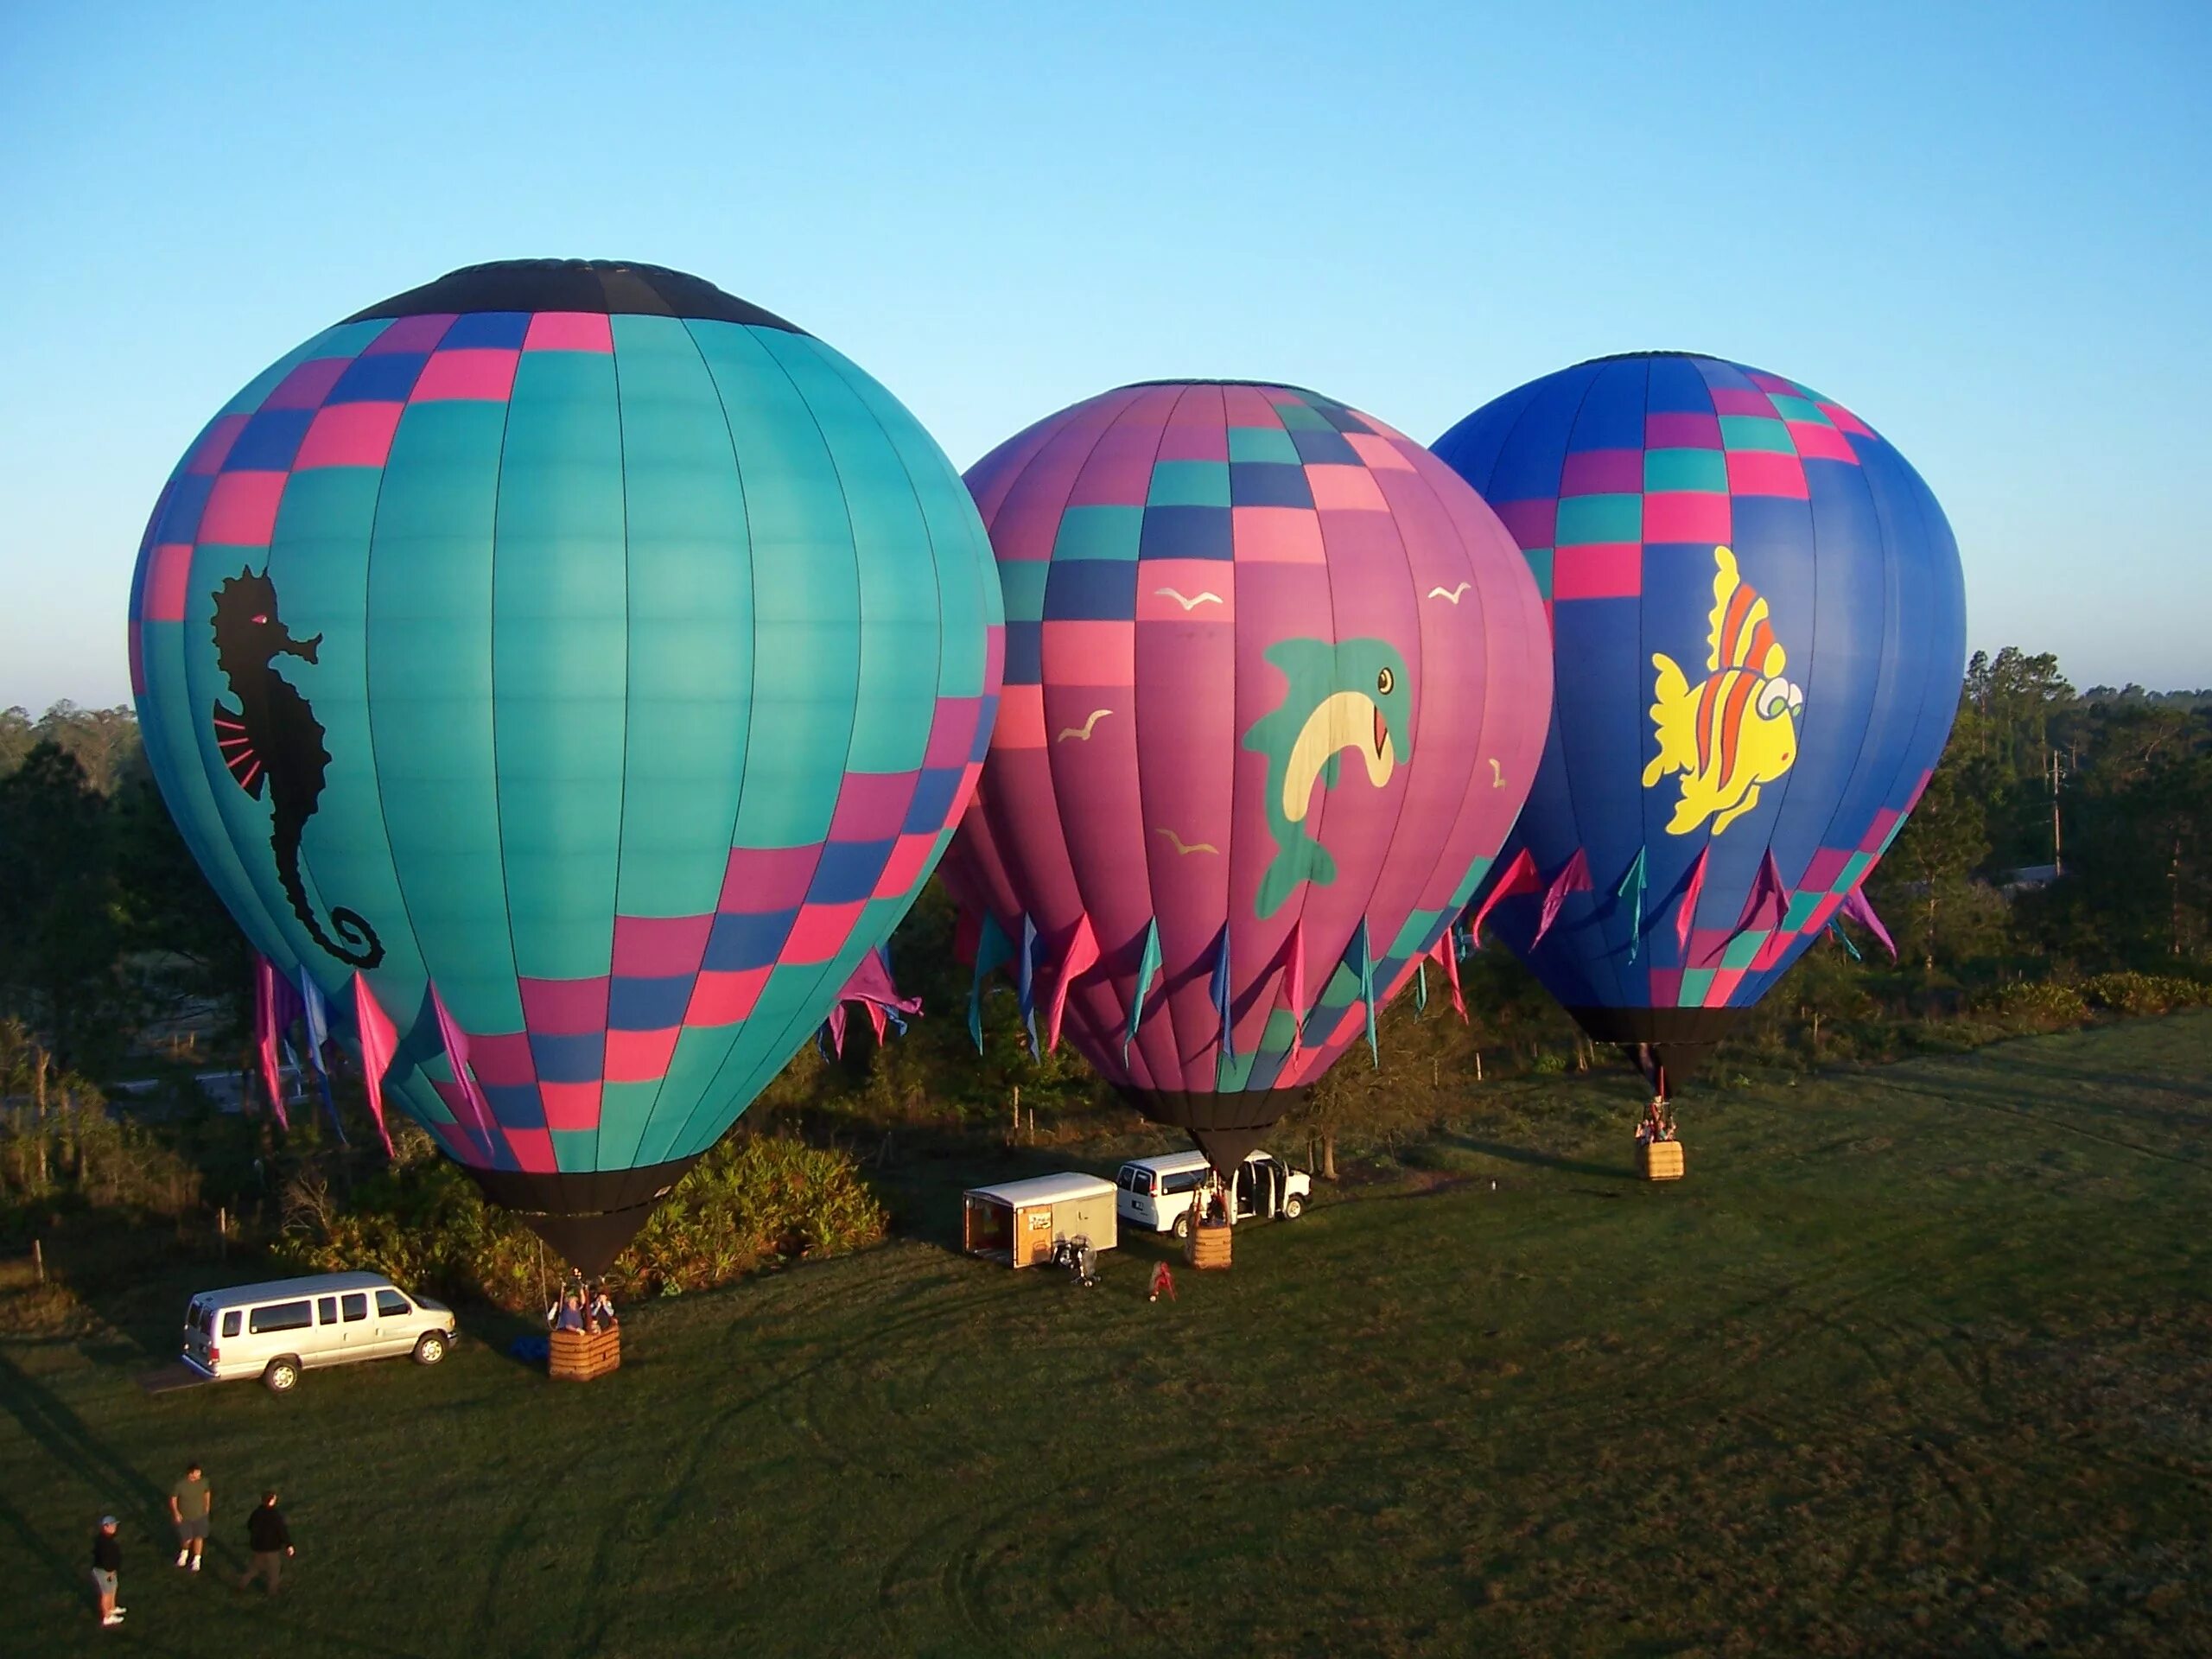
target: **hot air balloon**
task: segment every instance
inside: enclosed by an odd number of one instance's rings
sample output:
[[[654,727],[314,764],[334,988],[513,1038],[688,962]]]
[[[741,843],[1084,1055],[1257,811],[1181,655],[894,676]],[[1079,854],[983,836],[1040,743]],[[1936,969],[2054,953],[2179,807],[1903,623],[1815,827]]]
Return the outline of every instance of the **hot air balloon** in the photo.
[[[1313,392],[1270,385],[1173,381],[1121,388],[1060,411],[1007,441],[967,474],[993,541],[1007,605],[1007,687],[982,779],[944,867],[954,896],[982,913],[977,976],[1010,957],[1029,1003],[1041,988],[1050,1039],[1065,1026],[1081,1054],[1147,1116],[1185,1129],[1225,1176],[1363,1028],[1445,934],[1519,810],[1539,755],[1551,683],[1540,598],[1509,536],[1475,495],[1423,448],[1375,419]]]
[[[1596,1041],[1636,1046],[1660,1098],[1844,910],[1872,921],[1859,888],[1911,810],[1944,747],[1958,701],[1964,653],[1963,582],[1955,539],[1934,495],[1899,453],[1847,408],[1795,381],[1710,357],[1666,353],[1601,359],[1529,383],[1477,410],[1437,441],[1435,452],[1477,488],[1513,531],[1543,590],[1554,634],[1557,683],[1549,737],[1532,795],[1482,902],[1489,923]]]
[[[129,659],[149,757],[164,798],[202,868],[277,981],[327,1000],[337,1028],[447,1153],[582,1268],[603,1268],[665,1191],[829,1014],[848,979],[910,907],[971,790],[995,712],[1001,635],[998,585],[983,531],[955,468],[905,409],[863,372],[804,330],[692,276],[644,264],[539,260],[470,267],[359,312],[272,364],[210,422],[161,493],[131,589]]]

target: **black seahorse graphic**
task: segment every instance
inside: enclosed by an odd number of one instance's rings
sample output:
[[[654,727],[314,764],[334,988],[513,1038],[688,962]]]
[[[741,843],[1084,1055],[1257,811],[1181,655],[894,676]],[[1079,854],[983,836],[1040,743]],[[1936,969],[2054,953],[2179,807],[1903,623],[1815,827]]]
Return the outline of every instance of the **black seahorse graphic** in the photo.
[[[277,654],[291,655],[314,664],[323,636],[296,641],[278,615],[276,594],[270,577],[246,569],[223,582],[215,594],[213,626],[218,662],[239,706],[235,711],[218,701],[212,713],[219,748],[236,782],[257,800],[266,788],[272,809],[271,848],[281,883],[296,914],[318,944],[341,961],[365,969],[380,963],[385,951],[377,934],[359,913],[340,906],[330,909],[330,925],[341,938],[333,939],[309,904],[298,865],[304,826],[316,809],[331,757],[322,745],[325,733],[307,700],[271,665]]]

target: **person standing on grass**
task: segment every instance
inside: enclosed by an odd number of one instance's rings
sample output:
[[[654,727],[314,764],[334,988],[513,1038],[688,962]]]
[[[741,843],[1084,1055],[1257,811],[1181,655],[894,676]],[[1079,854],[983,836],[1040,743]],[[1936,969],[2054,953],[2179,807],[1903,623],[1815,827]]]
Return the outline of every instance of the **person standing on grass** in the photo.
[[[199,1462],[189,1463],[168,1498],[172,1517],[176,1527],[180,1547],[175,1565],[197,1573],[201,1569],[202,1554],[208,1534],[212,1510],[212,1493]]]
[[[122,1559],[115,1516],[103,1516],[93,1537],[92,1550],[92,1576],[97,1592],[101,1625],[110,1627],[122,1624],[125,1610],[118,1604],[118,1578]]]
[[[268,1593],[273,1596],[278,1592],[283,1560],[296,1554],[285,1519],[277,1507],[278,1492],[270,1491],[264,1492],[261,1503],[250,1515],[246,1522],[251,1554],[250,1566],[239,1582],[240,1591],[250,1588],[257,1578],[265,1576]]]

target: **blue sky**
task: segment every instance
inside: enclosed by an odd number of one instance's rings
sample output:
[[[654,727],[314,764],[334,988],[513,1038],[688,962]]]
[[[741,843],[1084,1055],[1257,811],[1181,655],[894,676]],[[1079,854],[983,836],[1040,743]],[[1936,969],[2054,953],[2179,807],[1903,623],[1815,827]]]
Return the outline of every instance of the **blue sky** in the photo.
[[[1655,346],[1711,351],[1801,379],[1855,408],[1909,454],[1948,506],[1967,559],[1971,643],[2056,650],[2076,683],[2212,684],[2212,544],[2203,529],[2205,391],[2212,361],[2212,124],[2203,114],[2212,13],[2202,5],[1800,7],[1350,5],[506,6],[10,8],[0,17],[0,190],[11,272],[0,359],[0,705],[124,699],[124,610],[138,533],[163,477],[206,416],[269,359],[346,313],[460,264],[525,254],[629,257],[690,269],[820,334],[894,390],[961,463],[1064,404],[1128,380],[1191,374],[1283,379],[1321,389],[1425,438],[1516,383],[1589,356]]]

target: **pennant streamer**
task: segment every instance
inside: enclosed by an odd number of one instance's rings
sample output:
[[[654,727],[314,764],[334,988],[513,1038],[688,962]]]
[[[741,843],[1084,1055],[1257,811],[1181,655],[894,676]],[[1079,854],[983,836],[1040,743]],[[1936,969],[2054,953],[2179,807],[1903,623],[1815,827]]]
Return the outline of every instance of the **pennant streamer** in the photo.
[[[289,1129],[289,1117],[283,1095],[278,1047],[281,1038],[301,1013],[299,994],[267,958],[257,955],[255,969],[255,1033],[263,1079],[276,1116],[281,1127]]]
[[[1709,845],[1700,850],[1688,876],[1677,912],[1676,928],[1679,946],[1684,952],[1688,951],[1700,895],[1706,879],[1710,849]]]
[[[1753,931],[1772,932],[1780,927],[1789,907],[1789,894],[1770,848],[1767,852],[1733,932],[1737,935]]]
[[[1219,937],[1217,957],[1210,988],[1219,1026],[1218,1045],[1221,1058],[1231,1061],[1235,1058],[1231,1023],[1231,988],[1229,929],[1224,925]]]
[[[1830,930],[1843,946],[1854,962],[1863,961],[1862,955],[1842,926],[1840,918],[1832,918],[1829,925]]]
[[[1537,868],[1529,852],[1525,848],[1518,853],[1470,920],[1468,932],[1471,949],[1480,949],[1480,925],[1496,904],[1506,897],[1537,892],[1541,885]]]
[[[1027,1033],[1032,1059],[1042,1059],[1035,1021],[1034,977],[1039,938],[1033,919],[1025,912],[1017,963],[1017,989],[1019,1010]]]
[[[1287,992],[1294,1024],[1288,1058],[1294,1059],[1303,1050],[1303,1027],[1307,1008],[1302,915],[1294,925],[1287,946],[1289,955],[1287,972]]]
[[[1571,893],[1591,890],[1592,883],[1586,850],[1578,848],[1567,864],[1556,874],[1546,890],[1538,926],[1530,941],[1529,949],[1533,950],[1554,924],[1567,896]]]
[[[1122,1047],[1122,1055],[1125,1061],[1134,1043],[1145,1007],[1147,993],[1163,963],[1157,922],[1155,918],[1148,921]]]
[[[1882,944],[1894,962],[1897,957],[1897,948],[1889,932],[1865,895],[1863,887],[1853,889],[1842,906],[1842,912],[1866,927]]]
[[[1465,1024],[1468,1019],[1458,969],[1459,954],[1456,947],[1455,930],[1448,928],[1430,952],[1446,972],[1451,988],[1454,1010]]]
[[[363,976],[357,973],[352,976],[353,1011],[364,1077],[365,1098],[373,1121],[388,1156],[394,1155],[384,1108],[382,1086],[397,1047],[396,1028],[378,1005]]]
[[[1012,943],[988,912],[983,912],[978,928],[968,1014],[969,1031],[977,1052],[982,1054],[982,987],[988,974],[1012,958]]]
[[[433,982],[429,989],[434,1014],[449,1065],[464,1099],[475,1119],[475,1128],[488,1160],[493,1157],[494,1138],[488,1106],[468,1065],[468,1040],[466,1033],[454,1020]]]
[[[1363,915],[1352,943],[1352,948],[1357,954],[1360,995],[1363,1005],[1365,1033],[1374,1065],[1379,1069],[1379,1049],[1376,1025],[1376,1010],[1373,983],[1373,969],[1368,923]]]
[[[1073,982],[1098,962],[1100,952],[1090,921],[1086,912],[1079,914],[1076,927],[1057,971],[1048,1014],[1046,1048],[1050,1051],[1057,1049],[1068,994]]]
[[[1638,955],[1643,928],[1643,897],[1646,882],[1645,870],[1646,849],[1639,848],[1633,863],[1616,891],[1616,898],[1630,906],[1631,912],[1631,926],[1630,933],[1628,959],[1632,963]]]

